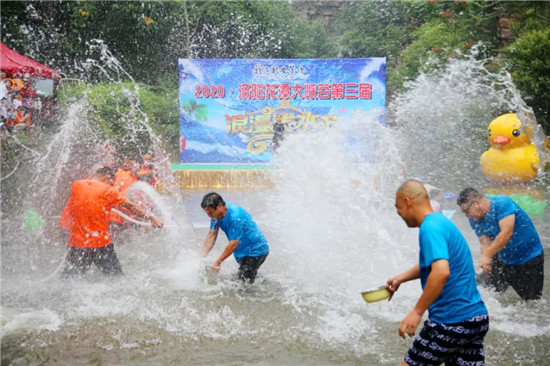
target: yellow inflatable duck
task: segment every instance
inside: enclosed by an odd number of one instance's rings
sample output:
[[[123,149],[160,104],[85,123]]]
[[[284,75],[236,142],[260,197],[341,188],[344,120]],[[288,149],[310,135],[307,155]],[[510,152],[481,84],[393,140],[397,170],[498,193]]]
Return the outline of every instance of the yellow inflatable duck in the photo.
[[[509,113],[500,116],[492,121],[488,128],[487,136],[491,145],[490,149],[481,156],[480,163],[483,171],[486,177],[495,182],[504,183],[526,183],[531,181],[537,177],[541,164],[540,158],[535,145],[531,143],[532,130],[527,126],[523,126],[516,113]]]

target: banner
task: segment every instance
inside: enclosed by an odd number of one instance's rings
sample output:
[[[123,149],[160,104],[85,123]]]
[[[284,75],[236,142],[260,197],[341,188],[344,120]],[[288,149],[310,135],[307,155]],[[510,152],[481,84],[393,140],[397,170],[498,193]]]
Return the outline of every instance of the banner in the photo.
[[[345,122],[358,109],[381,116],[379,121],[384,124],[383,115],[385,108],[385,58],[369,58],[365,59],[179,59],[180,156],[180,163],[209,164],[266,164],[271,162],[274,149],[280,144],[282,135],[299,131],[314,131],[330,128]]]

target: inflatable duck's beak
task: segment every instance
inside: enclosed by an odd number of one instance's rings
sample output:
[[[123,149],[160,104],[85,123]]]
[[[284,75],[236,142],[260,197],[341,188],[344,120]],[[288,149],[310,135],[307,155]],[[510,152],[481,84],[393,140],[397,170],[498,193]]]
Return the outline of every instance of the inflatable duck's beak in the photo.
[[[511,141],[510,138],[500,135],[498,135],[494,137],[492,141],[495,145],[498,145],[503,146],[507,144]]]

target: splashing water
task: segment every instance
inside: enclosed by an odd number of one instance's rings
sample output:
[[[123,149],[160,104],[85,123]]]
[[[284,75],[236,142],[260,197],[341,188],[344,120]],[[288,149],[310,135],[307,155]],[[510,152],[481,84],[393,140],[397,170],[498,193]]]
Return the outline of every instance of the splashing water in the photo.
[[[544,134],[532,115],[532,110],[525,104],[507,71],[491,72],[487,68],[494,60],[477,58],[482,46],[475,46],[471,55],[451,60],[446,68],[429,74],[422,74],[407,85],[407,91],[398,97],[389,109],[393,119],[392,123],[399,129],[400,150],[410,152],[403,156],[409,175],[437,185],[454,189],[471,185],[486,185],[479,163],[480,156],[489,146],[485,138],[488,125],[494,119],[503,113],[518,113],[521,120],[526,124],[530,124],[535,134],[534,142],[538,148],[540,154],[544,154],[542,147]]]
[[[503,109],[511,108],[503,90],[506,80],[484,72],[484,63],[473,59],[454,61],[442,72],[418,77],[390,108],[389,128],[359,112],[341,126],[322,132],[288,135],[277,152],[271,177],[274,188],[219,191],[225,199],[248,209],[270,242],[271,252],[254,285],[246,288],[233,278],[238,266],[231,257],[226,260],[219,275],[214,275],[209,268],[228,242],[222,234],[210,257],[202,259],[197,241],[207,233],[209,220],[200,208],[201,190],[166,197],[144,185],[138,188],[153,200],[167,226],[162,230],[132,228],[117,234],[115,246],[127,277],[117,281],[107,279],[94,269],[81,280],[66,280],[50,275],[64,255],[66,237],[55,230],[56,220],[47,220],[50,229],[38,234],[26,233],[16,220],[2,222],[2,363],[33,364],[55,360],[64,363],[225,365],[230,364],[255,365],[321,364],[326,365],[373,365],[398,364],[412,341],[397,338],[398,323],[411,310],[420,294],[420,283],[404,284],[391,302],[364,304],[359,292],[384,284],[387,279],[417,262],[417,231],[409,229],[395,213],[393,193],[405,177],[420,177],[452,190],[474,183],[484,184],[476,164],[482,152],[486,126]],[[511,290],[501,295],[481,289],[491,315],[491,330],[486,340],[486,356],[489,364],[544,364],[550,355],[547,347],[550,330],[547,280],[542,300],[525,306]],[[103,139],[85,117],[88,105],[84,102],[71,105],[58,134],[38,164],[36,182],[43,181],[44,189],[34,191],[33,200],[49,201],[58,188],[83,175],[96,160]],[[477,240],[461,214],[453,218],[470,243],[475,260],[479,254]],[[550,241],[550,227],[546,219],[535,222],[546,247]],[[90,161],[78,157],[93,150]],[[79,137],[85,135],[89,141],[83,146]]]

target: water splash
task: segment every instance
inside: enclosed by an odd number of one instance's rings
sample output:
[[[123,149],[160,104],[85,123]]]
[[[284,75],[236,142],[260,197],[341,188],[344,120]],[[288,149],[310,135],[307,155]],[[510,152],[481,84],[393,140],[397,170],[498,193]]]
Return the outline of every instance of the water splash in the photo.
[[[417,261],[417,231],[408,228],[395,213],[393,194],[405,177],[422,177],[454,187],[482,180],[476,164],[482,151],[486,126],[495,113],[507,108],[508,101],[491,88],[503,89],[502,80],[483,71],[484,63],[473,60],[452,61],[444,72],[420,76],[390,107],[388,126],[381,126],[375,118],[358,113],[345,125],[320,133],[288,135],[277,154],[272,189],[229,190],[221,192],[225,199],[241,205],[251,212],[270,241],[271,252],[254,287],[244,288],[232,278],[238,267],[230,257],[217,277],[208,272],[209,258],[203,261],[193,232],[172,231],[168,224],[186,228],[185,220],[194,222],[190,229],[202,237],[208,229],[208,219],[199,207],[201,192],[186,192],[181,200],[197,211],[187,212],[188,207],[142,187],[153,198],[167,224],[167,230],[144,233],[140,229],[123,232],[116,247],[127,278],[110,283],[94,269],[80,281],[64,281],[56,277],[44,283],[36,282],[56,267],[67,242],[45,231],[38,239],[24,233],[14,221],[2,228],[2,312],[9,315],[2,321],[3,357],[21,358],[21,362],[36,363],[44,359],[66,357],[67,364],[72,361],[65,351],[76,337],[82,350],[76,362],[150,362],[192,364],[224,364],[230,361],[250,365],[267,360],[275,364],[397,364],[410,344],[395,335],[398,323],[414,305],[421,291],[418,282],[402,286],[393,301],[365,305],[359,292],[377,286]],[[491,315],[493,338],[486,341],[487,360],[492,363],[525,364],[541,363],[548,358],[548,304],[545,299],[527,308],[510,292],[500,295],[483,290]],[[64,174],[82,175],[90,165],[82,156],[89,153],[94,161],[104,141],[93,124],[85,124],[86,104],[73,104],[58,136],[37,169],[44,182],[65,182]],[[477,243],[463,216],[455,215],[455,220],[470,242]],[[50,186],[33,198],[49,200]],[[222,252],[225,243],[221,234],[215,250]],[[90,146],[78,144],[80,137],[85,135]],[[541,226],[547,239],[550,226]],[[548,285],[543,296],[548,297]]]
[[[409,154],[403,154],[408,176],[419,178],[426,182],[451,189],[487,184],[479,165],[479,157],[489,146],[485,139],[487,127],[492,120],[504,113],[519,113],[525,122],[535,123],[533,115],[513,83],[510,74],[504,69],[496,70],[496,60],[481,57],[482,46],[478,45],[472,48],[472,53],[457,59],[451,59],[446,67],[423,74],[406,85],[407,91],[399,95],[390,107],[391,122],[399,131],[400,150]],[[540,146],[541,134],[540,126],[533,128],[537,137],[534,142]]]

